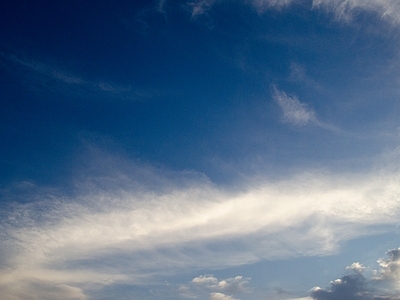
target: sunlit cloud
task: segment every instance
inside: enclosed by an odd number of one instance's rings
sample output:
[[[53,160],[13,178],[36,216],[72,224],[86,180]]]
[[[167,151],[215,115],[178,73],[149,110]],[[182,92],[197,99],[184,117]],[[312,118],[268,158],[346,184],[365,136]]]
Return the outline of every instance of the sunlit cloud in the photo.
[[[241,300],[237,298],[235,298],[232,296],[228,295],[218,292],[214,292],[210,294],[210,300]]]
[[[245,278],[242,276],[237,276],[233,278],[219,279],[212,275],[206,275],[208,274],[196,277],[188,284],[184,285],[180,285],[179,290],[181,297],[189,299],[194,298],[200,298],[208,295],[212,299],[237,299],[240,294],[247,293],[252,293],[248,286],[250,278]]]
[[[374,275],[371,277],[367,277],[364,273],[365,266],[357,262],[345,269],[353,271],[351,273],[344,276],[331,282],[329,288],[325,289],[318,287],[313,288],[311,294],[312,299],[319,300],[353,299],[364,300],[379,299],[396,300],[400,298],[400,288],[399,284],[400,274],[399,270],[400,268],[400,248],[398,249],[392,249],[387,252],[389,259],[378,259],[379,268],[374,271]]]
[[[400,204],[398,200],[400,173],[387,170],[360,174],[324,174],[309,172],[278,181],[262,180],[258,179],[232,191],[222,189],[206,181],[193,179],[183,185],[171,179],[157,180],[163,185],[156,190],[141,186],[136,179],[127,174],[115,173],[110,167],[108,176],[98,181],[90,179],[85,191],[73,198],[44,194],[31,197],[44,199],[25,204],[15,204],[3,211],[1,254],[9,259],[3,263],[0,278],[4,288],[36,281],[54,285],[66,284],[74,288],[88,283],[107,285],[119,282],[140,283],[157,274],[169,274],[190,268],[216,268],[241,265],[256,262],[260,260],[312,255],[327,255],[337,252],[341,243],[357,236],[387,231],[398,223]],[[241,277],[220,281],[211,276],[193,279],[221,289],[214,292],[222,293],[240,289],[245,283]],[[135,174],[150,174],[156,170],[147,169]],[[155,174],[147,178],[156,178],[161,175]],[[115,185],[119,177],[122,185]]]

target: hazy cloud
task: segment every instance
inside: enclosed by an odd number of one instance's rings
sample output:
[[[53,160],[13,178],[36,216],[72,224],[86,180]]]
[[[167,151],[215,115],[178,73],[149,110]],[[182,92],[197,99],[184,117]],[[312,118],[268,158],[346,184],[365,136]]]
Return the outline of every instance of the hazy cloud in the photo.
[[[30,89],[42,91],[43,85],[47,86],[45,90],[57,93],[70,94],[81,97],[82,95],[89,96],[104,96],[110,98],[118,98],[122,100],[135,100],[149,98],[152,96],[152,92],[132,88],[131,86],[123,86],[114,84],[109,82],[101,81],[88,80],[67,72],[56,66],[37,61],[25,59],[17,56],[0,52],[0,57],[15,66],[8,71],[12,72],[17,76],[25,79],[24,84]],[[58,83],[57,85],[49,85],[48,81],[54,81]],[[54,86],[53,91],[51,86]]]
[[[35,281],[22,281],[22,282],[9,285],[7,282],[0,282],[0,286],[1,298],[3,300],[52,300],[56,299],[65,300],[87,300],[88,298],[84,293],[79,287],[75,287],[63,284],[48,284],[47,282]]]
[[[190,2],[189,1],[188,6],[191,10],[191,12],[192,18],[196,18],[198,16],[205,14],[213,5],[216,1],[217,0],[197,0],[199,1]]]
[[[278,104],[282,110],[283,114],[283,121],[298,126],[305,125],[309,123],[320,124],[316,117],[314,111],[305,104],[300,102],[297,97],[293,96],[289,96],[284,92],[279,90],[273,85],[273,98]]]
[[[333,12],[338,19],[347,22],[351,21],[356,14],[361,10],[374,13],[380,18],[394,24],[398,24],[400,21],[400,3],[396,0],[313,0],[310,9],[323,9],[330,12]],[[261,14],[268,9],[280,9],[288,6],[294,3],[305,3],[301,0],[243,0],[243,3],[251,5],[255,8],[257,12]],[[210,10],[217,0],[197,0],[199,1],[189,2],[189,6],[191,7],[192,17],[195,17],[203,14]]]
[[[396,0],[313,0],[313,6],[323,8],[334,12],[339,19],[347,21],[351,20],[354,14],[357,13],[357,10],[363,10],[375,13],[379,17],[388,21],[392,23],[398,24],[400,21],[400,2]]]

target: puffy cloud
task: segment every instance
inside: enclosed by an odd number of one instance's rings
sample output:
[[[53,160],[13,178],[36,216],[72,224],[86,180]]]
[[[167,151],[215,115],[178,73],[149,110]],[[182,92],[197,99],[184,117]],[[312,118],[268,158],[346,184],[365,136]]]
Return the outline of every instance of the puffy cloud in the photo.
[[[400,264],[399,259],[400,248],[398,249],[393,249],[388,251],[389,259],[378,259],[379,269],[374,272],[376,275],[370,278],[365,277],[363,273],[364,267],[359,263],[354,263],[346,269],[354,270],[352,274],[346,275],[339,279],[332,281],[328,289],[324,289],[316,287],[312,290],[311,295],[314,300],[334,300],[338,299],[345,300],[377,300],[379,299],[396,300],[400,299],[400,287],[398,283],[400,277],[399,268]]]
[[[217,278],[212,275],[202,275],[195,278],[191,282],[196,284],[201,285],[215,291],[222,291],[232,293],[230,294],[237,293],[241,293],[249,290],[245,287],[249,282],[250,278],[243,278],[243,276],[237,276],[233,278],[229,278],[225,279],[219,281]]]
[[[233,278],[222,279],[220,280],[214,276],[209,274],[206,274],[193,278],[189,285],[180,285],[179,290],[180,296],[186,298],[198,298],[206,295],[210,295],[211,299],[237,299],[233,297],[235,297],[239,294],[244,293],[249,293],[250,289],[246,286],[249,282],[250,278],[245,278],[242,276],[237,276]]]
[[[217,292],[216,292],[212,293],[211,292],[210,299],[211,300],[240,300],[237,298],[235,298],[231,296],[221,293]]]

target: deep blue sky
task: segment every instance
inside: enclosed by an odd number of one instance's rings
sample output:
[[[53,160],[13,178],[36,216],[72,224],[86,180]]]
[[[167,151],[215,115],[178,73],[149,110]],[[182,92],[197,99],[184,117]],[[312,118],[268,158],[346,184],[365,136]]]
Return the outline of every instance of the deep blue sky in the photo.
[[[398,297],[396,282],[399,274],[389,272],[389,266],[398,264],[395,249],[383,261],[375,262],[389,249],[398,247],[399,188],[398,183],[400,48],[400,6],[396,0],[205,0],[159,1],[7,1],[0,11],[0,199],[1,203],[0,292],[10,299],[100,299],[351,299],[357,293],[367,300],[374,296]],[[329,282],[344,275],[349,275],[329,286]],[[309,290],[320,284],[324,289]]]

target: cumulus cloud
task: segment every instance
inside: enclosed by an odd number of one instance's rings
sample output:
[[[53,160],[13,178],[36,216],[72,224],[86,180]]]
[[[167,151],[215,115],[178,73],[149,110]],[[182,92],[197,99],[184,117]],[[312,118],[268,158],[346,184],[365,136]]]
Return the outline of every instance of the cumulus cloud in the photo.
[[[210,298],[210,300],[240,300],[237,298],[232,297],[232,296],[217,292],[213,292],[215,293],[211,293]]]
[[[243,276],[237,276],[233,278],[229,278],[221,280],[218,279],[212,275],[202,275],[197,277],[192,280],[192,283],[203,286],[209,289],[216,291],[221,291],[228,292],[231,294],[238,293],[242,293],[248,291],[246,286],[249,282],[250,278],[243,278]]]
[[[399,268],[400,266],[400,248],[398,249],[393,249],[388,251],[389,259],[378,259],[379,269],[374,271],[374,276],[368,278],[363,273],[364,267],[359,263],[354,263],[349,267],[345,269],[352,269],[353,273],[344,276],[331,282],[329,288],[325,289],[318,287],[313,288],[311,295],[312,299],[317,300],[341,300],[345,299],[364,300],[396,300],[400,299],[400,287],[398,283],[400,278]]]
[[[180,296],[186,298],[196,298],[203,297],[206,295],[210,295],[210,299],[236,299],[237,296],[243,293],[248,293],[251,291],[247,286],[251,278],[245,278],[242,276],[238,276],[231,278],[222,279],[220,280],[213,275],[207,274],[205,275],[201,275],[192,279],[189,285],[181,285],[179,288]]]
[[[21,287],[20,292],[36,292],[30,282],[42,282],[49,286],[63,286],[78,287],[88,283],[102,286],[118,283],[141,283],[156,275],[165,275],[195,268],[217,268],[242,265],[265,259],[283,258],[304,255],[326,255],[336,252],[341,242],[363,235],[390,230],[397,224],[400,216],[400,205],[398,199],[400,193],[399,172],[386,170],[347,174],[303,173],[277,181],[265,179],[247,182],[233,190],[228,190],[215,186],[201,176],[193,176],[187,181],[188,172],[178,176],[153,168],[135,165],[129,167],[129,162],[121,158],[122,168],[105,167],[99,179],[89,178],[79,178],[80,186],[74,196],[61,195],[53,190],[46,190],[42,193],[36,189],[34,194],[22,204],[3,205],[1,209],[0,238],[0,284],[1,293]],[[210,275],[202,275],[193,280],[192,285],[199,284],[213,292],[231,295],[244,290],[249,279],[239,276],[222,280]],[[382,271],[375,276],[388,277],[395,273],[384,270],[393,270],[394,266],[390,261],[382,261]],[[107,156],[101,155],[101,161],[107,161]]]

